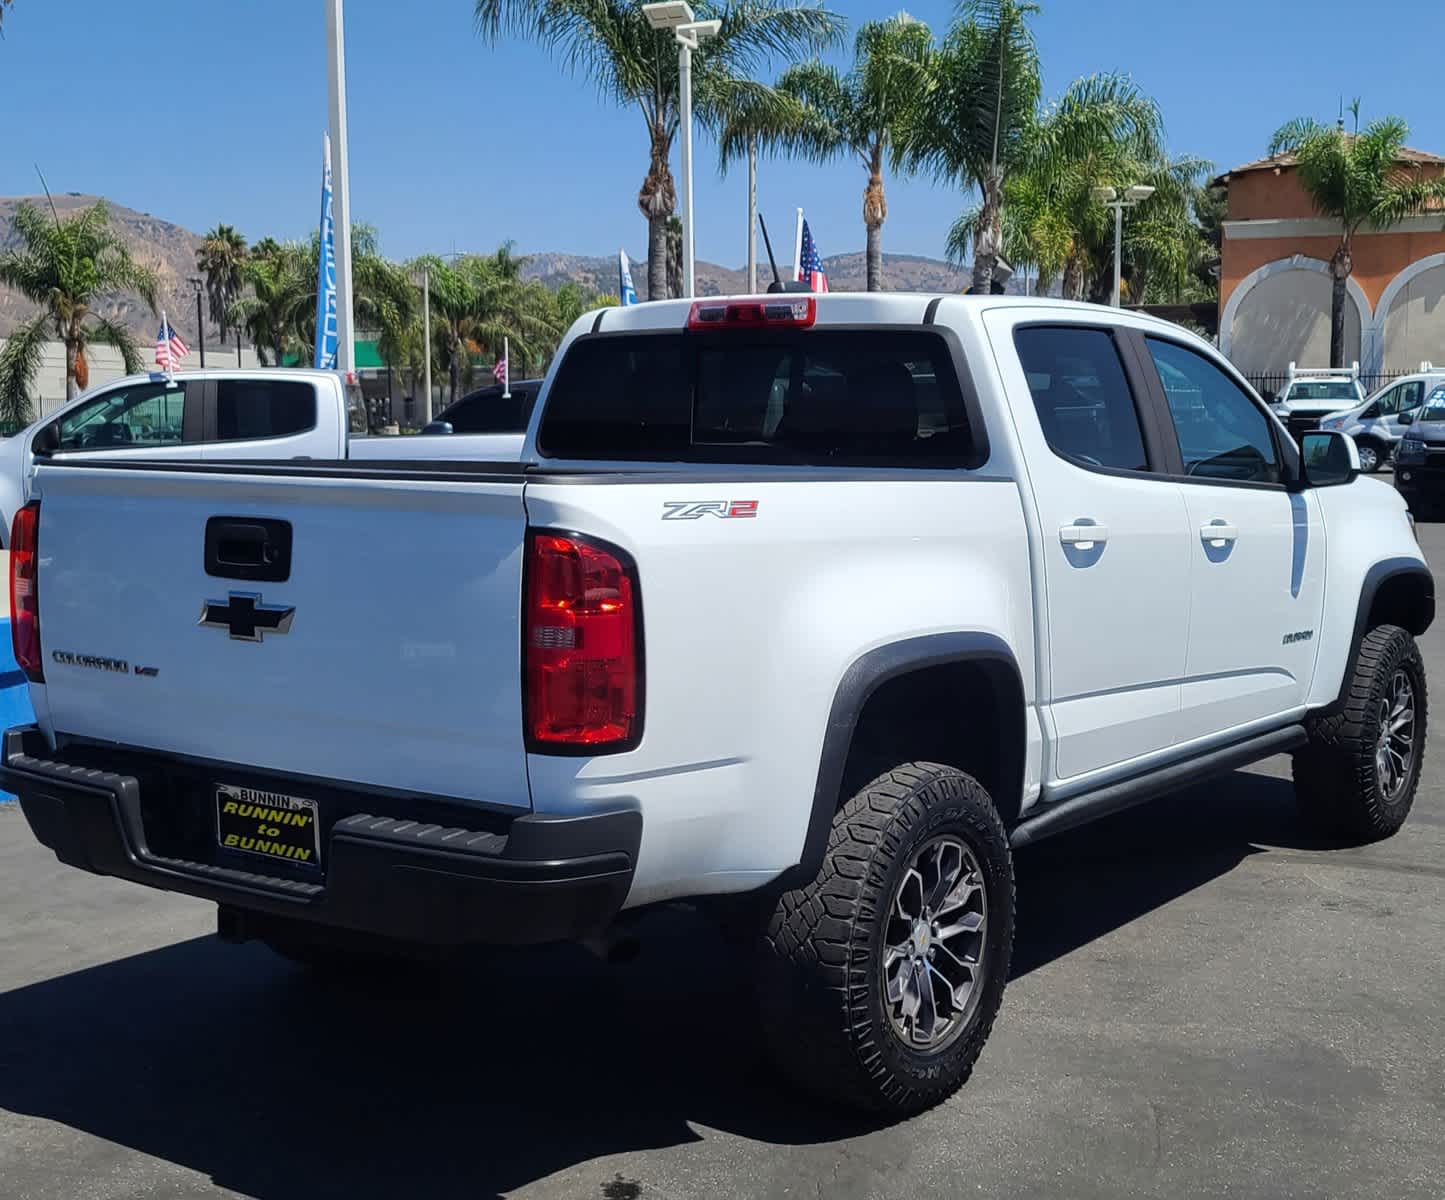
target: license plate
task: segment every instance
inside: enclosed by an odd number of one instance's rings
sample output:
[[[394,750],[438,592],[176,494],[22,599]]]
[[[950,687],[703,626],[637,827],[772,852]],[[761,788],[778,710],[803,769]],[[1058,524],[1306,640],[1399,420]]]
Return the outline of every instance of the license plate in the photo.
[[[315,801],[262,790],[217,783],[215,787],[218,842],[222,848],[307,867],[320,868],[320,847],[318,809]]]

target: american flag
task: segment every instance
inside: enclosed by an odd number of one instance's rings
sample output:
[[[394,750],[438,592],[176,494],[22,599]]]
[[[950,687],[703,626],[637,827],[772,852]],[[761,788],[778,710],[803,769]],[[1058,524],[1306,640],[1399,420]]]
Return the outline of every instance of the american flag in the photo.
[[[174,370],[177,364],[189,354],[189,348],[179,334],[164,317],[157,335],[155,355],[157,368],[169,373]]]
[[[507,379],[509,367],[506,355],[498,359],[494,367],[493,374],[497,383],[504,383]]]
[[[812,236],[808,223],[804,219],[802,229],[802,239],[799,266],[799,281],[804,283],[813,291],[819,293],[827,293],[829,289],[827,278],[823,268],[821,257]]]

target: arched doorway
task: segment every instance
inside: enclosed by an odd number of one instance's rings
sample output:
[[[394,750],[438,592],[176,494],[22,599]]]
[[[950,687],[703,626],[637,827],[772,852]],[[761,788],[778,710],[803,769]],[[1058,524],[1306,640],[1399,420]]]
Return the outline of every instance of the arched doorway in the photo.
[[[1245,278],[1231,295],[1221,320],[1220,347],[1242,373],[1253,374],[1284,371],[1290,362],[1313,367],[1329,365],[1331,301],[1332,285],[1328,264],[1318,259],[1298,256],[1265,264]],[[1362,360],[1362,331],[1371,327],[1371,307],[1361,287],[1353,278],[1348,282],[1350,300],[1345,309],[1345,363]]]

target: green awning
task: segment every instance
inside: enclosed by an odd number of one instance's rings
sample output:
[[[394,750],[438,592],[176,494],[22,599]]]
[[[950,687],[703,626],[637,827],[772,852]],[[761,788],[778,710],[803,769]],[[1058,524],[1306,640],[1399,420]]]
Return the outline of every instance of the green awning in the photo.
[[[356,339],[354,343],[355,363],[357,370],[381,370],[387,366],[378,349],[377,342],[373,340]],[[299,355],[285,355],[280,365],[287,367],[309,365],[309,361],[303,364]]]

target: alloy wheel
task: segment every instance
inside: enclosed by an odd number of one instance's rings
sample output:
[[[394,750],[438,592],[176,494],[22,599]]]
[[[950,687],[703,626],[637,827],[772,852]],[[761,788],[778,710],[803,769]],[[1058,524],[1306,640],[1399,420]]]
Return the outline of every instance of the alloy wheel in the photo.
[[[914,1052],[940,1054],[964,1031],[982,993],[988,913],[983,875],[973,851],[956,836],[943,836],[929,841],[916,851],[900,879],[889,906],[881,968],[883,998],[895,1035]]]
[[[1406,671],[1399,669],[1394,674],[1385,694],[1380,700],[1379,717],[1379,732],[1375,752],[1376,785],[1386,801],[1394,801],[1407,786],[1412,774],[1416,752],[1417,712],[1414,687]]]

